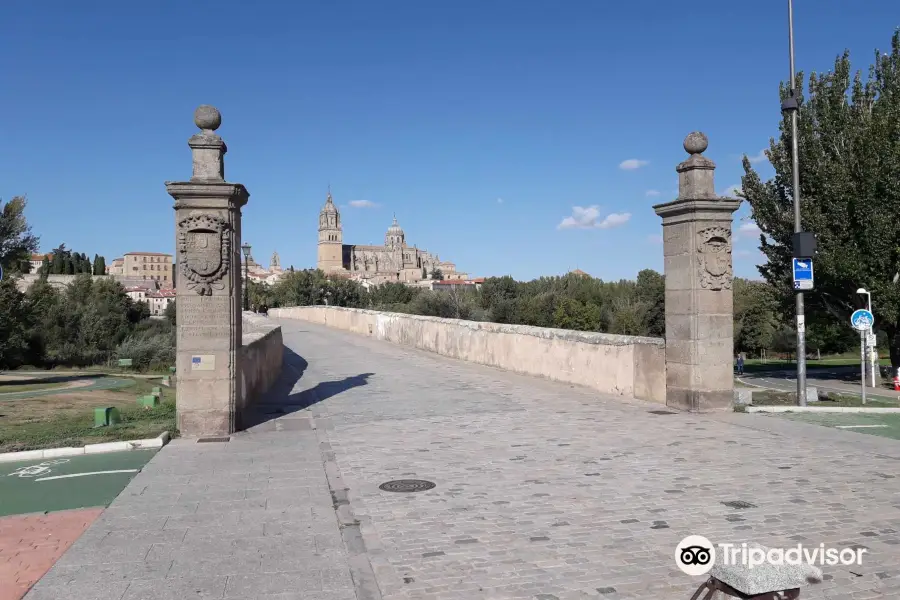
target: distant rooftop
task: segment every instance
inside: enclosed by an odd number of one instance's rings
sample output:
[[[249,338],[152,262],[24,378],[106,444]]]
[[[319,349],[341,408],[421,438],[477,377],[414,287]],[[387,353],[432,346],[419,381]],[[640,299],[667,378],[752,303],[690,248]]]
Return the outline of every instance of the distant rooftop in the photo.
[[[125,253],[125,256],[132,255],[137,255],[158,256],[167,256],[171,257],[172,255],[167,253],[153,252],[144,252],[136,251],[134,252],[129,252]]]

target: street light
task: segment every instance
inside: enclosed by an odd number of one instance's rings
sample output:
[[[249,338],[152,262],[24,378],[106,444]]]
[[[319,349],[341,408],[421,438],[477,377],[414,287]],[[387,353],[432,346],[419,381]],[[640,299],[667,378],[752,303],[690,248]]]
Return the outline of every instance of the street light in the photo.
[[[870,354],[870,380],[873,387],[875,386],[875,364],[876,356],[874,345],[870,350],[867,342],[866,347]],[[872,314],[871,293],[863,288],[859,288],[856,293],[858,294],[867,296],[867,310]],[[868,333],[874,336],[874,332],[870,324]]]
[[[248,278],[249,260],[251,249],[251,245],[246,242],[241,247],[244,258],[244,274],[243,297],[243,308],[245,311],[249,311],[249,301]]]
[[[794,251],[794,256],[798,258],[813,258],[811,257],[798,257],[798,244],[797,240],[802,231],[800,207],[800,196],[798,134],[798,127],[797,122],[799,106],[799,95],[795,87],[794,43],[793,28],[793,0],[788,0],[789,52],[790,80],[789,97],[782,102],[782,111],[790,114],[791,122],[792,180],[795,244]],[[805,328],[804,297],[803,292],[796,292],[797,347],[797,404],[802,407],[807,405],[806,390],[806,351]]]

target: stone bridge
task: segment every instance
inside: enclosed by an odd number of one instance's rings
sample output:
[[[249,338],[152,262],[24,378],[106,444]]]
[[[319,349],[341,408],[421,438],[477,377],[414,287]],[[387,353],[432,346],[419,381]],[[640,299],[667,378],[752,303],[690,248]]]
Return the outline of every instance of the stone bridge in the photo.
[[[270,319],[249,318],[242,333],[240,278],[231,271],[240,242],[240,210],[249,195],[242,185],[224,183],[224,142],[212,132],[221,124],[219,114],[204,107],[196,118],[203,131],[192,138],[194,178],[171,184],[179,233],[178,342],[178,413],[183,435],[162,450],[31,592],[26,600],[184,598],[279,600],[477,600],[688,599],[703,579],[684,574],[675,564],[676,545],[689,535],[703,535],[714,544],[760,543],[771,548],[824,547],[865,550],[862,565],[824,565],[825,580],[803,590],[802,598],[900,598],[900,446],[893,440],[727,410],[732,401],[730,216],[738,202],[714,198],[711,161],[703,157],[705,137],[688,136],[689,159],[679,166],[680,199],[655,208],[664,218],[667,340],[607,336],[321,307],[272,310]]]

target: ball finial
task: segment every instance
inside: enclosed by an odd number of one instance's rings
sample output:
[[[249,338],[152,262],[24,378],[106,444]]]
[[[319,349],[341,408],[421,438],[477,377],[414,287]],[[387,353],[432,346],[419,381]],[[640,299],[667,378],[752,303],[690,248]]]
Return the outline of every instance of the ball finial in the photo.
[[[194,119],[196,126],[203,130],[215,131],[221,124],[221,114],[216,108],[210,105],[201,105],[195,110]]]
[[[687,135],[684,141],[683,146],[686,152],[692,155],[703,153],[708,147],[708,138],[703,132],[696,131]]]

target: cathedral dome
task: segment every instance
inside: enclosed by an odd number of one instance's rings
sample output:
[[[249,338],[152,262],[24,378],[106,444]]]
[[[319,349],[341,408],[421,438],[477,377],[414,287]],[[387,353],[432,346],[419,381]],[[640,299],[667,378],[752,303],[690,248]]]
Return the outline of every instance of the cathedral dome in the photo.
[[[392,224],[387,231],[387,235],[391,235],[402,236],[404,235],[404,231],[399,225],[397,220],[395,216],[394,216]]]
[[[392,224],[388,229],[385,235],[385,246],[392,248],[401,248],[405,246],[405,235],[403,230],[399,225],[396,218],[396,214],[394,216]]]

